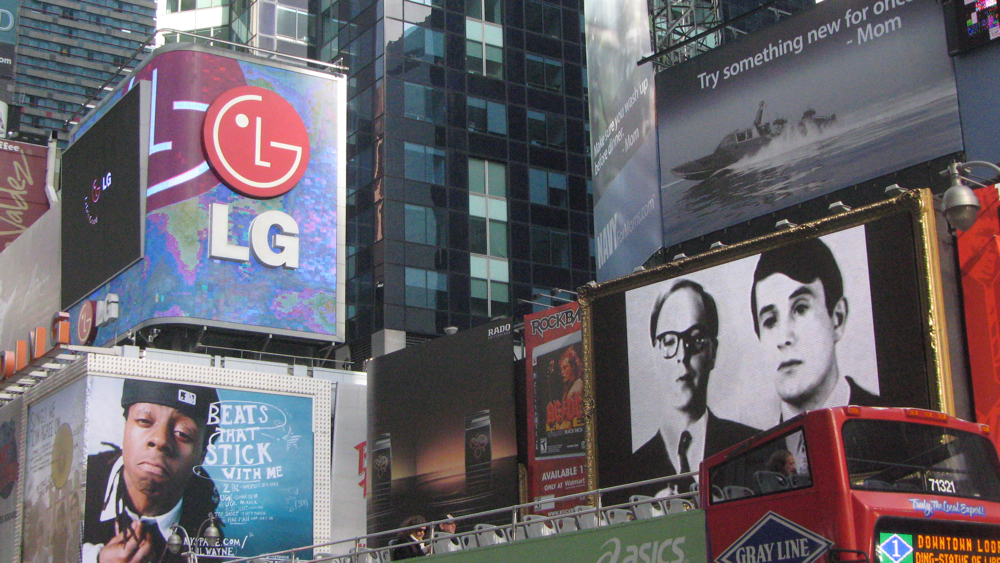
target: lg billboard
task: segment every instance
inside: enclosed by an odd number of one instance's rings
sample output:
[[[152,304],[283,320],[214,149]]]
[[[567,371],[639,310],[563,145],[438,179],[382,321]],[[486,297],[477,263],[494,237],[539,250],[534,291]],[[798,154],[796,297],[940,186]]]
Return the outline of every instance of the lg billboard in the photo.
[[[346,83],[343,76],[272,63],[192,45],[162,47],[135,72],[106,106],[99,108],[74,131],[69,153],[92,137],[109,138],[99,130],[142,83],[148,81],[150,92],[149,114],[142,123],[144,149],[135,168],[145,166],[143,259],[104,285],[80,288],[83,299],[97,301],[109,292],[120,296],[120,317],[102,330],[97,343],[137,327],[157,323],[188,323],[338,341],[344,337]]]

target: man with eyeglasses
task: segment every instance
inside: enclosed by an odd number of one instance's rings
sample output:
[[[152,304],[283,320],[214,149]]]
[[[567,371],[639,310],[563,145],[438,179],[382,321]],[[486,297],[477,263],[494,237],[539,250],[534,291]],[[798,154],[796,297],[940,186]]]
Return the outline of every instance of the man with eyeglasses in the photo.
[[[632,462],[642,480],[696,471],[703,459],[756,434],[755,428],[715,416],[707,406],[707,390],[710,371],[714,368],[718,343],[718,314],[715,301],[700,284],[685,279],[678,281],[666,292],[659,295],[654,303],[650,318],[651,351],[656,354],[659,371],[653,378],[651,393],[662,399],[658,433],[635,452]],[[658,485],[645,492],[658,496],[688,492],[696,481],[692,476]]]

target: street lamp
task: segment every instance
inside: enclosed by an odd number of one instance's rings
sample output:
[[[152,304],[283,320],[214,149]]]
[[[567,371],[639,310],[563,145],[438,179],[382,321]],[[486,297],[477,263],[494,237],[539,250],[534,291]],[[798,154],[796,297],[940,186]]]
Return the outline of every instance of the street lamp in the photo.
[[[188,563],[198,563],[198,557],[194,543],[185,528],[178,523],[171,527],[172,532],[166,541],[166,546],[160,558],[161,563],[167,551],[175,555],[183,555]],[[217,546],[221,539],[221,532],[216,523],[217,516],[213,511],[201,524],[195,539],[201,538],[210,546]],[[182,553],[186,538],[187,551]],[[183,532],[183,539],[178,532]]]
[[[952,163],[940,174],[949,176],[952,184],[945,193],[942,201],[944,214],[949,223],[958,230],[966,231],[971,228],[977,218],[981,205],[976,195],[966,182],[971,182],[980,186],[984,185],[963,175],[968,172],[971,167],[978,166],[989,168],[1000,175],[1000,168],[992,163],[984,161],[970,161],[965,163]]]

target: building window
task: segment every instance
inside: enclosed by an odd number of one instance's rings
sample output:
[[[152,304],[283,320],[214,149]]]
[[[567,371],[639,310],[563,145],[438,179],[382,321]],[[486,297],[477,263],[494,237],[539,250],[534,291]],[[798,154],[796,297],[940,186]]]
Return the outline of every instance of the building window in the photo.
[[[530,202],[566,208],[568,203],[566,175],[559,173],[533,168],[529,168],[529,180]]]
[[[276,35],[280,37],[289,38],[306,43],[309,39],[310,31],[311,16],[305,11],[300,11],[284,7],[279,5],[277,8],[277,14]]]
[[[445,60],[444,47],[444,33],[405,22],[403,34],[405,56],[421,60],[433,64],[443,64]]]
[[[495,198],[470,193],[469,200],[470,230],[469,228],[470,253],[503,258],[508,258],[507,229],[507,203],[505,199]]]
[[[569,235],[565,232],[544,227],[532,226],[531,231],[531,257],[534,262],[560,267],[569,267]]]
[[[445,210],[409,204],[405,204],[405,238],[407,242],[438,246],[447,246],[447,211]]]
[[[163,34],[164,43],[191,42],[202,44],[214,45],[214,43],[207,38],[226,40],[230,39],[228,25],[221,27],[214,27],[187,31],[187,33],[196,35],[198,37],[193,37],[187,34],[173,33],[169,33]]]
[[[407,306],[434,309],[447,309],[448,301],[447,277],[445,273],[417,268],[405,267],[405,302]]]
[[[470,312],[475,315],[489,317],[510,315],[509,267],[506,260],[473,255],[470,259],[471,284],[471,291]]]
[[[443,91],[418,84],[404,83],[404,115],[408,118],[431,122],[440,125],[446,125],[446,96]]]
[[[506,166],[503,164],[485,160],[469,158],[469,192],[483,194],[505,199],[507,194],[506,179]]]
[[[466,23],[466,33],[467,71],[472,73],[486,75],[494,78],[503,79],[503,27],[467,18]]]
[[[468,127],[470,131],[503,135],[507,135],[507,122],[506,105],[499,103],[485,100],[469,96],[467,100],[467,109]]]
[[[563,62],[530,54],[526,54],[526,58],[525,67],[527,84],[534,87],[553,91],[561,91],[563,87]]]
[[[446,171],[446,156],[443,150],[432,147],[408,142],[404,142],[404,172],[405,178],[412,180],[437,184],[445,185]]]
[[[444,7],[444,0],[410,0],[418,4],[421,4],[426,6],[442,8]]]
[[[499,24],[503,24],[502,13],[502,0],[466,0],[466,17],[472,18],[492,23]]]
[[[528,0],[524,5],[525,13],[525,29],[538,34],[556,38],[562,38],[561,11],[560,7],[545,3]]]
[[[565,119],[561,116],[536,111],[528,110],[527,114],[528,122],[528,139],[529,143],[542,146],[561,147],[565,147]]]

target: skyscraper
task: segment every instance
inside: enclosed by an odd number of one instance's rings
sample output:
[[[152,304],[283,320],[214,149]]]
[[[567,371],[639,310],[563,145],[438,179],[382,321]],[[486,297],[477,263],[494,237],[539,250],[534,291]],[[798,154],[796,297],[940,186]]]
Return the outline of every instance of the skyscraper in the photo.
[[[593,278],[585,66],[580,2],[529,0],[367,0],[345,1],[317,0],[309,6],[317,15],[312,57],[327,61],[342,59],[349,73],[348,204],[348,341],[355,362],[442,334],[445,327],[467,328],[498,316],[529,313],[532,306],[518,303],[536,293],[578,287]]]
[[[67,121],[86,112],[85,103],[95,104],[103,93],[102,87],[110,80],[105,90],[109,90],[143,57],[144,51],[133,57],[154,30],[156,2],[148,0],[113,0],[71,1],[22,0],[19,12],[18,40],[15,81],[8,102],[22,107],[21,131],[47,136],[49,130],[64,130]],[[126,69],[119,73],[120,66]]]

